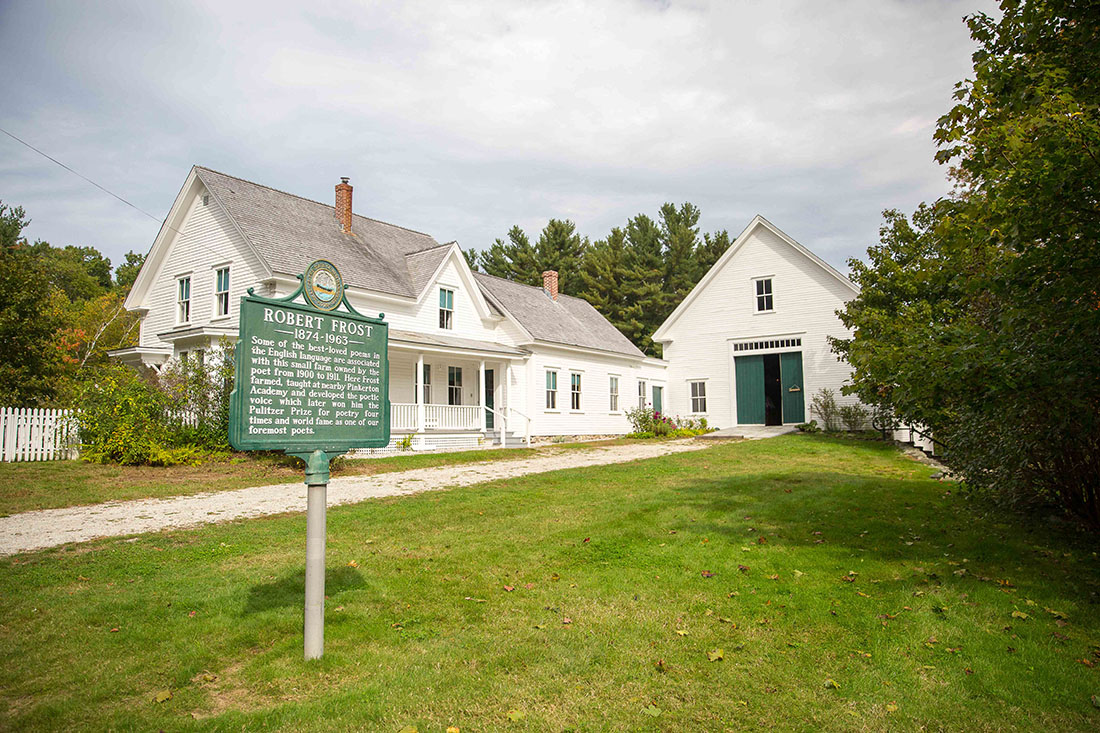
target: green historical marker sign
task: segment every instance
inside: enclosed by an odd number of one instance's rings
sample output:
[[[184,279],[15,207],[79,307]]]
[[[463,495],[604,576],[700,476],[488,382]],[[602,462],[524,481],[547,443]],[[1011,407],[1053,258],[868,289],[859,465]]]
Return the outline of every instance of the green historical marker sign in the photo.
[[[236,385],[230,399],[229,440],[237,450],[281,450],[291,454],[308,454],[317,449],[335,455],[356,448],[385,447],[390,441],[390,408],[388,396],[388,326],[384,321],[360,315],[345,302],[341,276],[329,262],[319,261],[311,265],[298,292],[285,299],[269,299],[250,294],[241,299],[239,337],[236,348]],[[346,310],[334,310],[343,303]]]
[[[263,298],[250,291],[241,299],[234,389],[230,397],[229,441],[237,450],[280,450],[306,460],[305,481],[308,487],[304,631],[304,658],[319,658],[323,652],[326,499],[330,459],[351,449],[383,447],[390,442],[390,405],[388,397],[388,325],[382,320],[359,315],[346,300],[342,277],[334,265],[323,260],[312,263],[301,277],[301,287],[288,298]]]

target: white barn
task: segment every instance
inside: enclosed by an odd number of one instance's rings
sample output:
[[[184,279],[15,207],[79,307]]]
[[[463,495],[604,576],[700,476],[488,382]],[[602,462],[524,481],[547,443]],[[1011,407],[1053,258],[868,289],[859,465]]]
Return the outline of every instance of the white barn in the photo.
[[[831,352],[826,337],[849,337],[849,333],[835,313],[859,291],[845,276],[762,217],[757,216],[652,336],[663,345],[664,358],[668,363],[668,411],[683,416],[706,417],[710,425],[721,428],[742,425],[788,425],[810,421],[810,399],[821,387],[835,390],[839,404],[855,400],[840,396],[840,389],[850,375],[850,368]]]
[[[298,286],[297,276],[315,259],[332,261],[344,276],[349,302],[362,314],[384,313],[390,328],[390,399],[394,442],[410,437],[414,448],[456,448],[533,436],[623,434],[632,430],[624,412],[642,401],[663,409],[667,363],[647,357],[584,300],[558,293],[558,273],[544,273],[544,288],[530,287],[471,271],[457,243],[441,244],[428,235],[352,213],[352,188],[345,180],[336,186],[335,206],[319,203],[198,166],[191,170],[156,239],[125,303],[141,317],[138,345],[111,354],[122,362],[160,368],[171,359],[198,358],[237,334],[239,300],[251,288],[264,297],[289,296]]]

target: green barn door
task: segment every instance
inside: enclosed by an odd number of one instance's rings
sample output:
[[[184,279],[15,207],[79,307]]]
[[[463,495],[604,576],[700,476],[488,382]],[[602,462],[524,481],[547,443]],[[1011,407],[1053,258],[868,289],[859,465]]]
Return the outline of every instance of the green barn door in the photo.
[[[735,390],[737,409],[737,424],[765,424],[764,364],[762,355],[735,357]]]
[[[799,423],[805,422],[802,356],[801,352],[781,353],[782,420],[784,424]]]

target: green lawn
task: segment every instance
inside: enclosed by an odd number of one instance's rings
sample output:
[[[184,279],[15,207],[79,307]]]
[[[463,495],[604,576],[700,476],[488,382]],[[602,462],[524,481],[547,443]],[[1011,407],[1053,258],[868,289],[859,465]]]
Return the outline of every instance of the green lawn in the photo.
[[[948,484],[929,480],[932,470],[873,442],[794,435],[628,464],[571,470],[329,510],[326,658],[303,663],[301,633],[305,528],[302,515],[242,521],[197,530],[102,541],[0,561],[0,729],[299,730],[445,731],[639,730],[712,731],[772,728],[801,730],[1098,730],[1100,717],[1089,696],[1100,694],[1100,565],[1093,545],[1044,521],[1029,531],[1018,519],[974,508]]]
[[[31,510],[55,508],[124,500],[163,497],[243,488],[253,486],[301,481],[303,477],[302,469],[291,468],[283,461],[265,457],[251,458],[238,455],[231,460],[207,463],[195,467],[185,466],[161,467],[103,465],[72,461],[0,463],[0,516]],[[557,444],[535,448],[482,449],[450,453],[415,453],[382,458],[347,460],[333,473],[338,476],[366,475],[443,465],[454,465],[482,461],[514,459],[542,454],[549,450],[581,450],[599,446],[637,442],[625,438],[604,441]]]

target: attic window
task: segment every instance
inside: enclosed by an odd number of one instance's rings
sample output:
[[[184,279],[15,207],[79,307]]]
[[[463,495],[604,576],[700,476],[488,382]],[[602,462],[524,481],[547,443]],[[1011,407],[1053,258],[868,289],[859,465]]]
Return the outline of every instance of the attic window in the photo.
[[[205,206],[209,204],[210,197],[208,194],[202,196],[203,205]]]
[[[439,303],[439,327],[442,329],[453,329],[453,304],[454,294],[452,290],[441,288],[439,292],[440,296]]]

